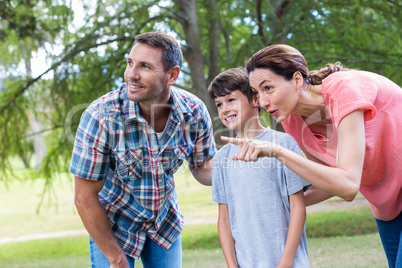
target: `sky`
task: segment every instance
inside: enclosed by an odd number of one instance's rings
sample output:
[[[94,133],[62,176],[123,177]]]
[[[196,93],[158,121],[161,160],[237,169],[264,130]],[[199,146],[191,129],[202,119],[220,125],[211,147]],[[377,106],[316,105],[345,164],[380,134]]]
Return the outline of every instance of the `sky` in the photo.
[[[69,29],[71,33],[75,31],[84,25],[84,19],[86,12],[83,8],[83,3],[85,3],[91,7],[95,7],[96,0],[71,0],[71,7],[74,12],[74,19],[72,24]],[[50,68],[51,64],[50,60],[46,60],[46,53],[45,49],[41,48],[37,52],[33,52],[31,60],[32,72],[32,77],[37,77],[43,73]],[[49,44],[45,44],[46,50],[50,51],[55,55],[61,54],[63,50],[63,46],[59,45],[55,45],[51,46]],[[46,78],[44,79],[53,77],[53,71],[51,71],[43,77]],[[20,63],[19,72],[25,73],[25,71],[20,71],[25,69],[23,63]]]

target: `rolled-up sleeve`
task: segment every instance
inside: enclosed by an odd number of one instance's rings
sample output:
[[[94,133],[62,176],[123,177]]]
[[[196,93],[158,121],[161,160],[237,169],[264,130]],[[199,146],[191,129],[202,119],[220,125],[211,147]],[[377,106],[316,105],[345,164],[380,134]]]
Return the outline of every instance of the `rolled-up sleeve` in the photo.
[[[197,133],[197,137],[194,143],[194,150],[190,156],[187,161],[193,165],[198,166],[202,165],[206,161],[212,158],[216,153],[214,137],[213,136],[213,131],[212,122],[205,104],[202,103],[198,108],[197,112],[198,112],[199,117]]]
[[[108,139],[107,130],[105,126],[104,120],[94,108],[91,106],[86,109],[81,117],[80,123],[76,133],[75,141],[69,170],[71,173],[78,177],[90,180],[101,180],[106,179],[109,167],[110,167],[110,147]]]

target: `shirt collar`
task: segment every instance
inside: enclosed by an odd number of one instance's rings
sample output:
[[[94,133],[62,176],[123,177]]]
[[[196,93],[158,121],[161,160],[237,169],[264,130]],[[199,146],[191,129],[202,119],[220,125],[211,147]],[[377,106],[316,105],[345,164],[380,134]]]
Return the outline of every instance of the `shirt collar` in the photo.
[[[171,114],[171,118],[179,123],[183,121],[186,114],[193,112],[191,108],[188,104],[182,97],[180,92],[181,90],[172,86],[170,96],[170,102],[172,106]],[[140,114],[140,108],[137,102],[130,101],[127,95],[128,91],[125,83],[122,87],[123,101],[124,107],[124,113],[126,121],[127,122],[134,120],[139,121],[144,120]]]

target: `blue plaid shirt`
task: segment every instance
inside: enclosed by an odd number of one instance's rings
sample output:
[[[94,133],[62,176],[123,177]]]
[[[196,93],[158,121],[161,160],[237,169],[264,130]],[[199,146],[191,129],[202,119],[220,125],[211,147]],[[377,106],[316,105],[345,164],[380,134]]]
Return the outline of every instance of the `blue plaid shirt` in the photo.
[[[205,105],[195,96],[188,92],[172,87],[170,100],[171,112],[165,131],[164,140],[160,143],[155,132],[145,119],[141,117],[138,104],[128,100],[126,86],[122,85],[118,90],[109,93],[93,102],[83,114],[76,135],[75,142],[69,172],[81,178],[91,180],[106,180],[103,188],[99,195],[99,200],[107,212],[112,229],[120,245],[126,254],[132,257],[138,258],[142,250],[147,235],[165,249],[169,248],[183,229],[183,217],[179,208],[173,175],[185,159],[193,165],[198,166],[214,156],[215,150],[211,120]]]

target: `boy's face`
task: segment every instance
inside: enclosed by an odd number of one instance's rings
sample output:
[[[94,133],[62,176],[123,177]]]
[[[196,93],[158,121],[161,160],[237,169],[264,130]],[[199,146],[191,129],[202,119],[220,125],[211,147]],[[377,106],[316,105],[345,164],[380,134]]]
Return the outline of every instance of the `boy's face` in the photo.
[[[251,122],[252,118],[258,115],[258,102],[256,98],[253,98],[250,102],[248,99],[240,90],[236,90],[225,96],[215,98],[215,103],[217,107],[219,117],[222,122],[225,126],[231,130],[239,131],[243,131],[247,126],[247,122]]]

